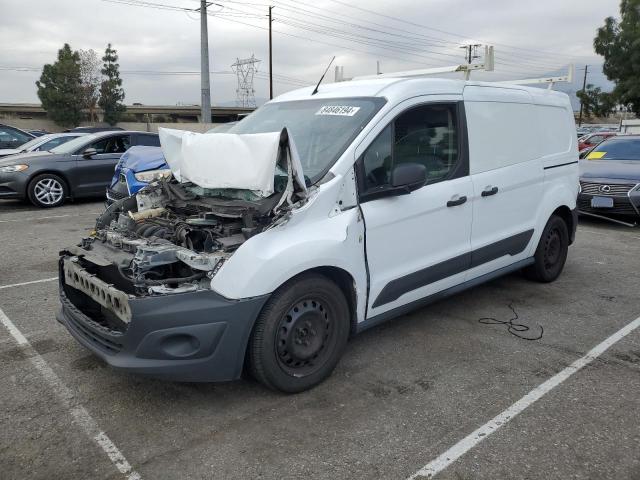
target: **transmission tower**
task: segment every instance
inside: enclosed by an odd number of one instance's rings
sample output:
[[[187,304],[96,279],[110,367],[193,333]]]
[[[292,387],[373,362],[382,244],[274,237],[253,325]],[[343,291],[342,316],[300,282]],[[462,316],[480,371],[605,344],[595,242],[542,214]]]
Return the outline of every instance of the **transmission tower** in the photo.
[[[257,65],[260,61],[252,54],[251,58],[243,59],[237,58],[236,62],[231,66],[237,77],[237,97],[236,104],[240,107],[256,107],[254,84],[254,76],[257,71]]]

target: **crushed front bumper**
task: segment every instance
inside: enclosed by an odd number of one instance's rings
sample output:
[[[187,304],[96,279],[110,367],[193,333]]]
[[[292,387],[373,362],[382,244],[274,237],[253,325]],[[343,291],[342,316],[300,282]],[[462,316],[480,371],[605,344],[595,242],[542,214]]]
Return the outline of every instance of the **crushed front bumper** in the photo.
[[[60,293],[61,307],[56,319],[65,326],[78,342],[118,370],[175,381],[210,382],[234,380],[241,376],[248,339],[255,320],[269,296],[238,300],[229,300],[211,291],[204,291],[130,299],[129,304],[131,319],[124,329],[109,328],[84,313],[78,305],[82,302],[72,300],[86,294],[66,284],[61,267]]]

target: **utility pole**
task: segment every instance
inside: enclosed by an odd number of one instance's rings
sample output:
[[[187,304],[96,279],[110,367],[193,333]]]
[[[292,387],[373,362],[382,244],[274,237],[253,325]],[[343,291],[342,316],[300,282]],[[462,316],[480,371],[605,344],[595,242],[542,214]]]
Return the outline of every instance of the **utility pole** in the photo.
[[[272,12],[273,6],[269,6],[269,15],[268,13],[269,21],[269,89],[270,99],[273,99],[273,77],[272,54]]]
[[[582,87],[583,94],[585,93],[586,89],[588,70],[588,65],[585,65],[584,73],[583,88]],[[582,98],[580,104],[580,109],[578,126],[581,127],[582,123],[583,115],[583,109],[584,103]]]
[[[201,0],[200,14],[201,24],[201,123],[211,123],[211,102],[210,83],[209,62],[208,39],[207,12],[207,7],[212,3],[209,3],[205,0]]]

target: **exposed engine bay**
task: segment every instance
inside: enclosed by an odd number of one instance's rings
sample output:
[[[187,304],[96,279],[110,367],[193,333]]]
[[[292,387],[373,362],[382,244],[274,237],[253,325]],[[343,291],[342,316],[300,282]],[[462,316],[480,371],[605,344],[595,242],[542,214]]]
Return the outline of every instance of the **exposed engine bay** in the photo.
[[[191,182],[180,182],[174,178],[164,178],[149,185],[135,195],[113,202],[96,221],[95,231],[78,245],[62,252],[65,283],[89,296],[91,300],[106,308],[126,323],[130,317],[127,298],[187,292],[210,288],[210,281],[228,258],[246,241],[253,236],[287,221],[292,209],[305,202],[308,197],[306,185],[301,189],[293,177],[287,149],[281,149],[276,164],[273,193],[268,196],[246,189],[218,189],[204,188]]]

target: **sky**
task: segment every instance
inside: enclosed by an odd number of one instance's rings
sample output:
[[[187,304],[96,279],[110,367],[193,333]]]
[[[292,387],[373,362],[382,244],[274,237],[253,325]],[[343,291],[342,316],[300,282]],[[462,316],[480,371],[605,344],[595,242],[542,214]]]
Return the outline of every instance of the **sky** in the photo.
[[[233,105],[236,99],[237,80],[231,66],[237,58],[255,57],[261,60],[254,83],[255,95],[260,104],[268,95],[268,5],[273,5],[273,66],[276,95],[317,81],[333,56],[337,65],[344,66],[345,77],[376,73],[376,61],[380,62],[381,72],[390,72],[464,63],[462,45],[469,42],[495,45],[496,71],[472,75],[479,80],[500,80],[535,77],[562,70],[571,62],[577,66],[576,90],[580,86],[584,64],[594,65],[588,82],[607,87],[607,83],[600,69],[602,59],[593,52],[593,37],[607,16],[619,16],[619,0],[483,0],[272,0],[216,0],[209,8],[208,20],[210,60],[213,105]],[[127,104],[138,103],[153,105],[200,104],[200,24],[197,0],[32,0],[27,8],[22,0],[0,0],[0,102],[19,103],[38,103],[35,84],[43,64],[55,62],[57,50],[66,42],[74,49],[93,49],[101,55],[109,41],[117,49]],[[333,68],[325,81],[333,81]]]

